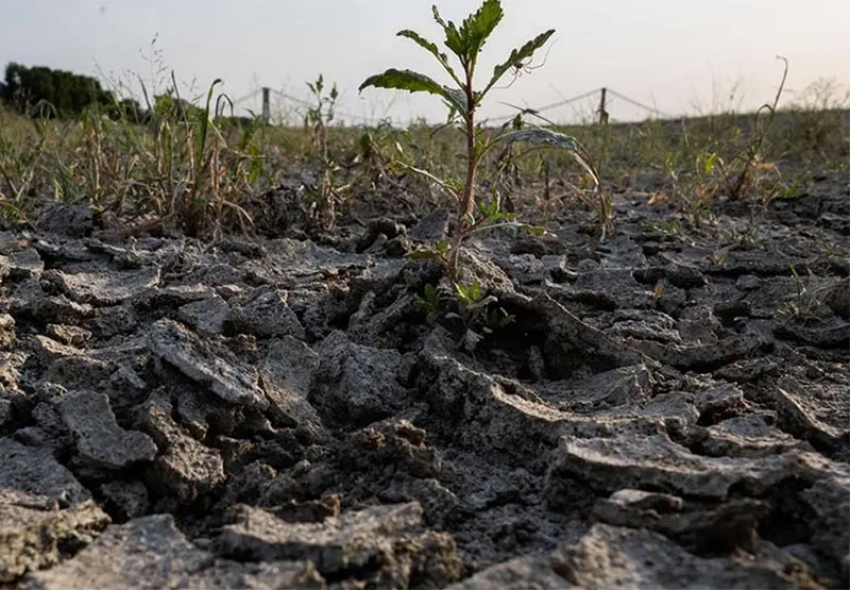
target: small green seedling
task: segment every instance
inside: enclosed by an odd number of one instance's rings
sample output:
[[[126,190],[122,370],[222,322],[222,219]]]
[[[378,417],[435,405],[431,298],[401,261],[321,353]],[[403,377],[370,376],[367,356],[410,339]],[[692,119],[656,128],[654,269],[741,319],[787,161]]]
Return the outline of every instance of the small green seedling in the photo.
[[[573,137],[540,128],[512,129],[509,122],[497,130],[488,130],[476,121],[476,114],[484,98],[506,74],[527,69],[534,53],[544,45],[554,33],[554,29],[543,32],[511,52],[508,58],[496,66],[488,82],[480,89],[474,84],[479,55],[489,37],[502,20],[504,14],[499,0],[485,0],[476,13],[469,15],[458,27],[453,21],[444,21],[435,5],[432,9],[434,18],[445,35],[444,45],[460,65],[459,71],[450,63],[448,54],[440,51],[437,45],[411,30],[402,30],[397,35],[412,40],[435,58],[451,80],[454,86],[446,86],[423,74],[409,70],[390,69],[366,79],[360,86],[360,90],[370,87],[405,90],[411,92],[424,92],[441,97],[448,109],[448,121],[457,123],[466,140],[466,176],[462,182],[440,178],[425,170],[407,167],[408,171],[420,174],[438,185],[457,201],[457,218],[452,241],[447,252],[435,252],[433,257],[444,263],[453,280],[457,279],[460,249],[464,240],[477,231],[499,227],[528,227],[515,221],[515,216],[501,212],[500,198],[492,198],[488,204],[479,203],[476,198],[477,174],[483,159],[499,143],[525,142],[542,147],[562,148],[571,151],[588,170],[593,171],[579,156],[579,148]]]
[[[329,93],[325,95],[325,86],[323,77],[321,73],[313,84],[308,81],[307,85],[315,101],[314,106],[309,107],[304,119],[305,128],[310,131],[312,139],[321,167],[321,175],[317,193],[318,217],[321,225],[326,229],[331,229],[335,222],[338,192],[334,185],[333,175],[338,167],[331,157],[328,139],[328,127],[334,120],[334,111],[339,94],[336,84],[333,84]]]

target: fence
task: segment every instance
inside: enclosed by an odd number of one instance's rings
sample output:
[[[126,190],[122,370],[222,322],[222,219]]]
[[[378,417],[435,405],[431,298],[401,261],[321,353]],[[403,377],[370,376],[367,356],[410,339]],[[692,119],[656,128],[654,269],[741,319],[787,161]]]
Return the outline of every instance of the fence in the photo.
[[[611,116],[611,106],[620,101],[651,117],[662,119],[672,119],[676,117],[625,95],[607,87],[602,87],[575,96],[537,107],[521,107],[508,103],[500,103],[512,109],[511,113],[493,117],[484,117],[484,123],[499,124],[514,118],[518,113],[537,119],[541,122],[552,125],[563,123],[563,109],[568,106],[582,103],[598,105],[595,110],[594,119],[601,123],[616,122],[617,118]],[[295,113],[301,121],[308,110],[316,105],[306,100],[268,87],[263,87],[233,101],[234,108],[246,108],[249,103],[261,97],[261,107],[250,112],[258,112],[263,122],[268,125],[271,121],[272,111],[271,99],[273,95],[284,104],[287,115]],[[335,110],[336,119],[360,125],[373,126],[387,120]]]

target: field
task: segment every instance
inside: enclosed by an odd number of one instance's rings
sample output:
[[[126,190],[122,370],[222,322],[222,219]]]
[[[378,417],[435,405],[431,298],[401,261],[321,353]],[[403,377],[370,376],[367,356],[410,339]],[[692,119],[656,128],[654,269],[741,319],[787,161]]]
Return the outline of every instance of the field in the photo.
[[[77,119],[31,118],[0,109],[0,587],[417,588],[841,588],[850,584],[850,115],[842,101],[825,100],[757,113],[723,113],[692,119],[552,128],[577,139],[578,152],[536,149],[508,143],[490,151],[478,169],[476,220],[489,220],[458,240],[458,182],[465,175],[464,136],[453,127],[335,127],[322,93],[303,127],[282,127],[231,118],[213,86],[205,107],[156,111],[142,121],[91,111]],[[517,131],[543,122],[528,114],[512,123]]]

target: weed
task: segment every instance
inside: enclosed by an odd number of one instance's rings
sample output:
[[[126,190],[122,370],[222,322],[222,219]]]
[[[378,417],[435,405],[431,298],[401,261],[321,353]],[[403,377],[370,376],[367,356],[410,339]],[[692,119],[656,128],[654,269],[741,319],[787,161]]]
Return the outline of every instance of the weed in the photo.
[[[785,66],[779,87],[772,103],[766,103],[760,107],[754,115],[752,136],[743,153],[736,156],[731,163],[737,166],[737,171],[733,168],[727,176],[728,182],[728,197],[733,200],[743,200],[748,196],[752,187],[758,185],[760,181],[759,177],[761,172],[775,168],[765,162],[765,146],[768,133],[776,117],[779,101],[782,95],[787,77],[789,64],[784,57],[778,56]],[[720,167],[724,168],[721,160]]]
[[[678,151],[669,153],[665,157],[664,169],[670,181],[674,200],[681,204],[683,211],[689,213],[694,227],[698,229],[702,226],[703,218],[712,218],[711,205],[721,181],[717,176],[717,172],[723,161],[716,152],[707,153],[703,152],[697,154],[692,162],[682,166],[683,153]]]
[[[314,83],[307,83],[315,101],[314,105],[308,108],[304,120],[305,128],[309,131],[315,151],[319,161],[320,168],[316,199],[317,211],[317,217],[322,228],[328,230],[333,228],[336,216],[336,203],[340,198],[338,190],[334,186],[334,173],[338,170],[338,166],[331,156],[328,139],[328,126],[334,121],[334,108],[339,95],[336,84],[332,85],[330,91],[326,96],[323,76],[321,74]]]
[[[423,295],[417,297],[419,304],[427,313],[426,322],[432,323],[442,318],[448,321],[459,321],[468,345],[470,338],[476,342],[481,338],[477,331],[489,334],[512,323],[516,318],[499,305],[496,297],[485,293],[480,281],[452,282],[452,292],[441,295],[440,288],[428,283],[425,287]]]
[[[498,81],[508,72],[528,69],[531,58],[554,34],[554,29],[543,32],[512,52],[507,60],[496,66],[488,83],[481,90],[475,86],[475,74],[479,56],[487,40],[501,21],[504,14],[499,0],[486,0],[476,13],[469,15],[458,27],[453,21],[444,21],[435,5],[432,10],[433,16],[445,35],[444,45],[457,59],[461,68],[459,74],[451,64],[447,53],[441,52],[437,45],[411,30],[401,30],[398,35],[412,40],[436,59],[455,86],[445,86],[423,74],[409,70],[391,69],[368,78],[361,84],[360,90],[372,87],[430,93],[442,98],[448,109],[448,120],[457,124],[465,140],[465,176],[462,182],[449,178],[443,179],[426,170],[408,167],[409,171],[426,177],[454,198],[457,204],[457,217],[452,241],[445,248],[434,251],[432,257],[444,263],[453,280],[458,278],[460,253],[463,242],[476,232],[497,227],[518,226],[513,215],[502,211],[501,200],[497,193],[487,204],[476,198],[478,171],[483,158],[499,144],[523,141],[540,146],[564,148],[578,155],[579,149],[573,137],[545,129],[511,129],[509,123],[492,132],[476,121],[477,110]]]

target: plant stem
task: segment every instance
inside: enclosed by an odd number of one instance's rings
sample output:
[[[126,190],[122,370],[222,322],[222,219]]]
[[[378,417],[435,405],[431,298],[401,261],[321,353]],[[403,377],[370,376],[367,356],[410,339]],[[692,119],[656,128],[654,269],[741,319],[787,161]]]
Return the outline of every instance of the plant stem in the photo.
[[[466,80],[464,89],[466,94],[467,110],[464,119],[467,144],[467,172],[466,179],[459,203],[458,217],[455,229],[454,243],[450,253],[448,269],[453,280],[457,279],[459,268],[460,247],[470,228],[474,226],[475,190],[479,156],[477,152],[477,140],[475,126],[475,116],[476,104],[473,86],[474,62],[464,64]]]
[[[475,126],[475,113],[476,107],[473,86],[473,67],[470,63],[466,68],[466,83],[465,88],[467,103],[467,111],[465,119],[465,130],[467,142],[467,174],[462,196],[456,230],[456,234],[460,236],[464,234],[468,223],[472,223],[475,201],[475,190],[478,160],[477,149],[477,140]]]

